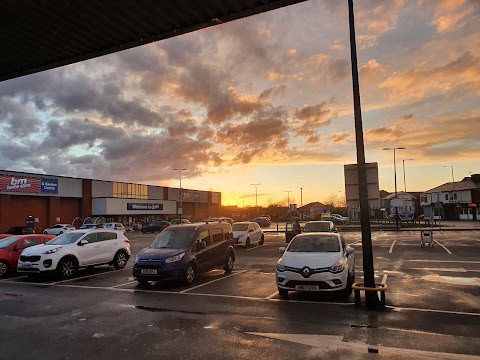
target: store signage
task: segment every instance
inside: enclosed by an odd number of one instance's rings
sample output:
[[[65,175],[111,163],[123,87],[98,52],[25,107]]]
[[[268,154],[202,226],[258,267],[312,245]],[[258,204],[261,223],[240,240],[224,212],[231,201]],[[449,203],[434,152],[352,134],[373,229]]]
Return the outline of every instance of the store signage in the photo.
[[[127,210],[163,210],[163,204],[147,203],[127,203]]]
[[[185,201],[199,201],[200,199],[200,194],[197,192],[187,191],[183,190],[182,193],[182,199]]]
[[[58,194],[58,179],[51,179],[41,178],[41,191],[42,193],[53,194]]]
[[[40,193],[40,179],[35,177],[13,176],[8,176],[0,175],[0,192],[25,193]]]

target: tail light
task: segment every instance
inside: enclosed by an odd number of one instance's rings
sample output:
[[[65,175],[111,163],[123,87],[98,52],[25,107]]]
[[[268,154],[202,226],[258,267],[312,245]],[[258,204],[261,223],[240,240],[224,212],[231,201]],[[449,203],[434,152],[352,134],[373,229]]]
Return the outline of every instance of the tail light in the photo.
[[[127,239],[125,239],[124,242],[129,244],[131,242]]]
[[[166,224],[164,224],[163,226],[164,230],[168,225]]]

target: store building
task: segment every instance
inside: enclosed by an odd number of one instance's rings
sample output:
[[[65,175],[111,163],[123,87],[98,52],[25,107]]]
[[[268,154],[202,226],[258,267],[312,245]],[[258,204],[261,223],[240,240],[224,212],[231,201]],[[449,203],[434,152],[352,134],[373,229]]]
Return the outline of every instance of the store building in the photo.
[[[157,219],[166,219],[176,217],[181,213],[183,217],[193,220],[199,220],[212,216],[219,216],[221,205],[221,193],[208,191],[174,188],[159,186],[47,175],[0,170],[0,233],[14,226],[25,225],[27,218],[34,217],[36,232],[41,231],[56,223],[74,223],[77,227],[84,222],[107,221],[120,221],[126,224],[134,224],[140,222],[147,222]]]

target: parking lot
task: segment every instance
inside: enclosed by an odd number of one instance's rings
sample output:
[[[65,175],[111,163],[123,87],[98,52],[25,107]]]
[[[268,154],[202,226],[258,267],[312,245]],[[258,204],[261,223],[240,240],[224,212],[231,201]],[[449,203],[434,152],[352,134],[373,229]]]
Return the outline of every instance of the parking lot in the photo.
[[[397,232],[376,232],[372,234],[375,262],[375,282],[388,284],[387,305],[394,307],[427,309],[444,311],[480,313],[480,257],[480,234],[476,231],[434,232],[434,246],[420,247],[420,234],[418,230]],[[132,277],[131,270],[136,253],[148,245],[155,234],[127,233],[131,241],[132,255],[125,269],[117,270],[106,265],[89,270],[81,270],[73,280],[59,280],[49,277],[32,280],[25,276],[15,275],[1,281],[13,284],[24,284],[101,289],[121,291],[156,292],[170,292],[188,295],[203,295],[271,300],[280,299],[276,290],[275,275],[276,262],[280,256],[277,248],[285,244],[283,233],[267,233],[264,246],[253,245],[249,248],[237,247],[235,268],[231,274],[225,274],[223,270],[214,270],[197,278],[193,285],[186,287],[176,283],[153,283],[147,288],[140,288]],[[350,245],[356,249],[356,281],[363,281],[361,232],[345,232],[344,235]],[[333,296],[315,296],[308,294],[290,293],[289,300],[330,301],[352,305],[353,295],[346,299]]]
[[[372,236],[375,264],[375,282],[388,284],[386,311],[373,317],[365,313],[365,307],[355,308],[353,296],[343,298],[333,295],[322,295],[290,293],[288,299],[280,299],[275,284],[275,266],[279,256],[278,247],[285,244],[284,233],[266,233],[264,246],[253,245],[248,248],[236,247],[236,261],[233,273],[225,274],[223,270],[214,270],[198,277],[192,285],[185,286],[174,283],[153,283],[145,288],[139,287],[132,277],[133,260],[138,251],[148,245],[155,235],[135,232],[127,233],[131,243],[132,255],[125,269],[119,270],[106,266],[80,271],[74,279],[60,281],[54,278],[42,278],[31,280],[27,276],[13,275],[0,281],[0,301],[11,306],[1,307],[0,313],[5,316],[27,313],[34,317],[36,309],[56,313],[52,304],[32,304],[27,310],[11,300],[16,297],[44,299],[49,302],[58,297],[77,303],[93,305],[93,299],[99,302],[122,300],[123,306],[154,311],[171,311],[181,309],[189,314],[203,314],[218,313],[218,307],[211,311],[213,304],[222,304],[220,314],[227,314],[231,320],[240,315],[269,319],[265,327],[255,324],[245,325],[245,317],[236,328],[254,331],[258,325],[262,330],[275,328],[286,321],[291,323],[282,331],[293,332],[297,327],[314,334],[342,332],[346,336],[344,330],[334,328],[330,317],[340,312],[341,326],[358,326],[365,330],[384,326],[386,330],[378,332],[374,341],[369,337],[360,339],[366,343],[373,342],[377,345],[414,349],[431,352],[439,350],[435,343],[424,343],[418,338],[405,338],[403,343],[389,343],[388,332],[401,331],[413,336],[419,332],[441,339],[444,353],[480,355],[480,332],[476,325],[480,319],[480,234],[478,230],[459,231],[434,231],[434,246],[421,247],[419,230],[406,231],[374,231]],[[356,281],[363,281],[361,233],[356,231],[342,232],[349,244],[355,248],[356,266]],[[329,323],[328,331],[322,326],[320,331],[317,325],[326,321]],[[274,320],[279,316],[284,318],[280,323]]]

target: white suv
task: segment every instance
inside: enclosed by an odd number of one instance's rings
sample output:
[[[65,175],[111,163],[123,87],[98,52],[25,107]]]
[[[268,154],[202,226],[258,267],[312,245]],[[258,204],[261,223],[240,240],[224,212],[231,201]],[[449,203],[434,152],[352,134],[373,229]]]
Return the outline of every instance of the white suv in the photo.
[[[27,248],[21,255],[18,262],[17,271],[28,275],[32,275],[49,272],[56,272],[61,278],[69,278],[75,275],[79,268],[104,264],[108,264],[112,265],[117,269],[121,269],[125,267],[131,254],[129,239],[120,231],[101,229],[82,229],[80,230],[72,230],[60,235],[44,244]]]

